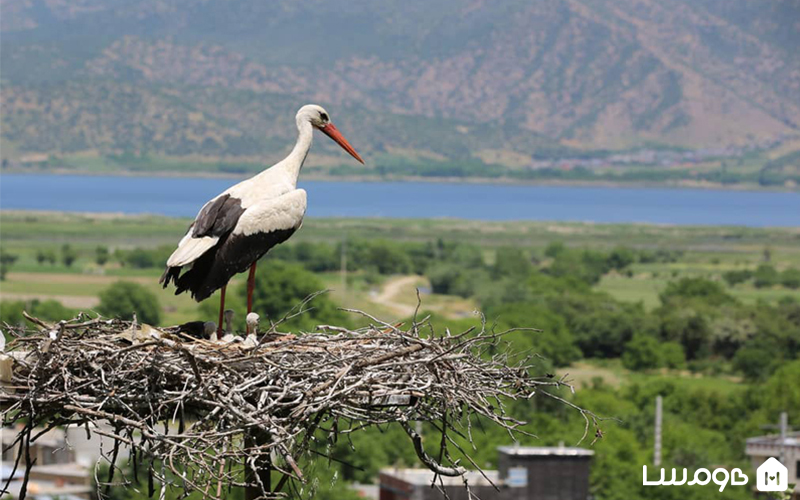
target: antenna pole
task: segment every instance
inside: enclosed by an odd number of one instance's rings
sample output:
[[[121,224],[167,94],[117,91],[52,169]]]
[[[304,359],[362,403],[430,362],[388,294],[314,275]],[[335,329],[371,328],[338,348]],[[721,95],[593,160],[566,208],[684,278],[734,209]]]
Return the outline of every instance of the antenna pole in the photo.
[[[341,285],[342,293],[346,295],[347,289],[347,266],[346,243],[346,239],[343,239],[341,249],[341,264],[340,262],[341,270]]]
[[[788,413],[784,411],[780,416],[780,455],[779,459],[781,463],[786,464],[785,459],[785,447],[787,439],[788,429]]]
[[[654,465],[657,467],[661,465],[662,457],[661,458],[662,444],[662,421],[663,403],[662,396],[658,395],[656,398],[655,425],[654,448]]]

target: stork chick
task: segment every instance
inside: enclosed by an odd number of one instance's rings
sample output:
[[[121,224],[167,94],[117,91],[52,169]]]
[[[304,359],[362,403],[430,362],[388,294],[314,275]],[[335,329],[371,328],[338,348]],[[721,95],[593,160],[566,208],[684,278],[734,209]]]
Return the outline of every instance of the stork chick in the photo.
[[[235,333],[233,327],[233,322],[235,314],[235,311],[231,309],[224,310],[224,318],[225,326],[224,335],[234,335]]]
[[[183,333],[193,338],[200,339],[211,339],[216,332],[217,326],[215,322],[211,321],[191,321],[177,326],[177,333]]]
[[[229,309],[224,311],[223,317],[225,324],[224,331],[222,328],[218,329],[216,337],[218,341],[225,343],[229,343],[241,340],[238,336],[236,336],[233,330],[233,320],[235,312]]]
[[[247,329],[248,334],[243,344],[246,347],[256,347],[258,344],[257,336],[258,334],[258,326],[260,318],[257,313],[252,312],[247,315],[246,319]]]
[[[204,338],[211,339],[213,335],[215,335],[217,331],[217,326],[215,322],[211,321],[207,321],[203,323],[204,331]]]

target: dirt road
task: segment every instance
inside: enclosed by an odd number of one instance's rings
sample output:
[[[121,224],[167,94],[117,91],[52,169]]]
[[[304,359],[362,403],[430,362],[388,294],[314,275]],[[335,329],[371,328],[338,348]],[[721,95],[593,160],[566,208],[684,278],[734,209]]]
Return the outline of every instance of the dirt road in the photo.
[[[415,294],[414,287],[424,284],[424,278],[413,276],[403,276],[389,279],[384,285],[381,290],[377,295],[370,297],[371,302],[382,305],[391,309],[400,316],[412,316],[417,306],[406,303],[400,302],[400,297],[411,294]]]
[[[54,295],[30,293],[0,293],[0,300],[6,301],[27,301],[37,299],[41,301],[48,300],[55,300],[67,307],[73,309],[87,310],[96,307],[99,303],[99,298],[95,296],[61,295]]]

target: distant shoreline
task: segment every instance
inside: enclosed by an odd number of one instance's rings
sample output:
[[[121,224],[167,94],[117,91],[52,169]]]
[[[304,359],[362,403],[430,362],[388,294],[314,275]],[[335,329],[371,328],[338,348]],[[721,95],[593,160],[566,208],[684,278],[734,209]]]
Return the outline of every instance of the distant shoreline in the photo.
[[[643,182],[637,181],[625,182],[549,179],[538,179],[534,180],[503,177],[496,178],[480,177],[443,177],[409,176],[396,177],[356,176],[346,175],[338,176],[310,173],[302,174],[301,180],[321,182],[350,182],[369,183],[404,182],[425,183],[507,185],[582,187],[621,189],[639,189],[643,188],[656,189],[699,189],[729,191],[800,192],[800,186],[793,187],[777,186],[764,186],[754,183],[725,184],[700,181],[683,180],[674,182]],[[31,175],[69,175],[93,177],[127,177],[221,179],[241,180],[254,176],[256,172],[241,174],[210,172],[189,173],[169,170],[140,172],[134,171],[107,171],[99,172],[83,170],[55,168],[32,171],[25,169],[6,169],[0,170],[0,174]]]
[[[783,226],[800,227],[800,198],[797,193],[760,190],[693,189],[664,186],[647,187],[573,186],[564,184],[528,185],[522,183],[430,182],[343,181],[325,182],[305,177],[299,185],[313,195],[313,203],[309,203],[308,216],[381,217],[422,219],[437,218],[457,218],[481,220],[560,220],[604,222],[651,222],[684,225]],[[194,216],[204,203],[237,182],[235,178],[201,177],[65,175],[30,175],[5,173],[0,184],[2,209],[26,209],[83,212],[150,213],[179,216]]]

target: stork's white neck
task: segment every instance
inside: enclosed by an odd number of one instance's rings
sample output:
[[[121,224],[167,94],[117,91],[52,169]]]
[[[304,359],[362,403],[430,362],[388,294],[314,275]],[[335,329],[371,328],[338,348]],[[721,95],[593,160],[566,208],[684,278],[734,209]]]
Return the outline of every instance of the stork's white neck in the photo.
[[[298,177],[311,146],[313,138],[313,127],[309,121],[303,117],[298,117],[297,121],[298,135],[297,141],[293,149],[283,162],[283,166],[293,185],[296,186]]]

